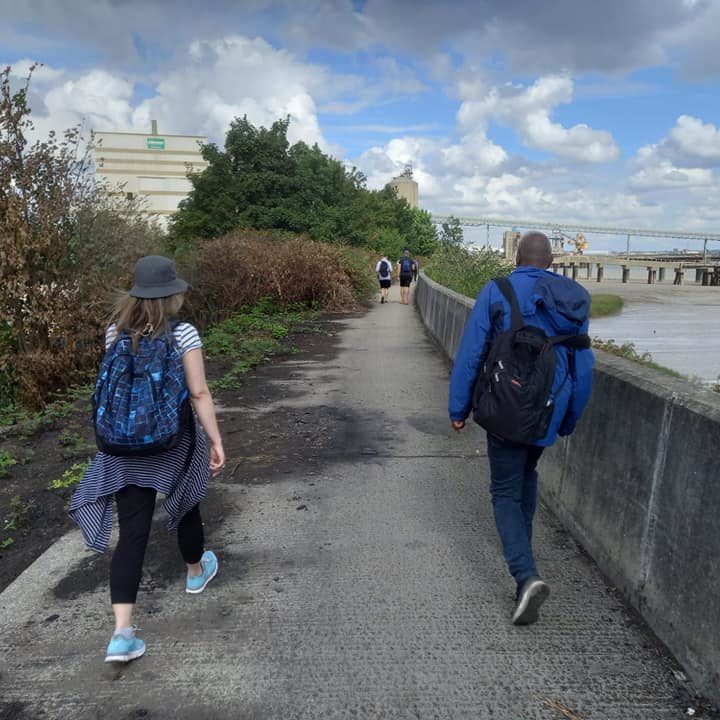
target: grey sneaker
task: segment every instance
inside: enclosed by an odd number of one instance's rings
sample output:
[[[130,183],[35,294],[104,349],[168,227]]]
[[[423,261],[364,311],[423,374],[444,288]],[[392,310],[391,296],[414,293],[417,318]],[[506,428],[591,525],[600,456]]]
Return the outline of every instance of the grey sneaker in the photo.
[[[512,619],[513,624],[518,625],[527,625],[535,623],[538,619],[539,609],[548,597],[550,593],[549,587],[538,577],[531,577],[524,582],[519,592],[515,610]]]

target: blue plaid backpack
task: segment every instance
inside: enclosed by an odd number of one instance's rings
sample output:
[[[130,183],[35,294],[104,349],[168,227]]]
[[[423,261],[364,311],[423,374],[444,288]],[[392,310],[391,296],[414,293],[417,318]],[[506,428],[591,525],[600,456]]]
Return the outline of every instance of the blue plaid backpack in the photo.
[[[185,429],[194,427],[181,353],[174,340],[173,325],[165,336],[158,337],[142,336],[139,341],[137,351],[133,351],[132,337],[124,331],[107,350],[101,365],[93,397],[93,417],[97,445],[100,451],[116,456],[151,455],[176,447]]]

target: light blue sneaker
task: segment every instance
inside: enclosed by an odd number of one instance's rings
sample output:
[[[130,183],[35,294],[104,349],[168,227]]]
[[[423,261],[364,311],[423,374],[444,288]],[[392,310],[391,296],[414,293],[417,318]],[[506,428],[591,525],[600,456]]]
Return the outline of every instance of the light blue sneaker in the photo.
[[[216,555],[211,551],[205,551],[200,561],[202,569],[201,575],[197,576],[187,576],[186,585],[186,593],[197,594],[202,592],[210,581],[216,576],[218,569],[218,561]]]
[[[145,653],[146,647],[144,641],[135,636],[135,630],[133,627],[131,637],[126,637],[131,633],[128,631],[115,633],[112,637],[108,645],[106,653],[105,662],[127,662],[139,658]]]

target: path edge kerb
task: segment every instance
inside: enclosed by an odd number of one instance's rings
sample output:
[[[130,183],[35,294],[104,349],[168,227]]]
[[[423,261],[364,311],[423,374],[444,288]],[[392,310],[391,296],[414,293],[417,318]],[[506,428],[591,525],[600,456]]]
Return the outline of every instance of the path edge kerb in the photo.
[[[0,627],[5,629],[23,624],[30,619],[37,619],[38,601],[69,573],[70,569],[86,555],[93,553],[86,548],[80,529],[72,529],[59,538],[36,559],[0,593]]]
[[[720,529],[707,509],[720,506],[720,483],[716,483],[717,461],[714,455],[720,445],[720,395],[655,370],[597,350],[592,397],[575,433],[546,451],[541,462],[541,495],[546,504],[597,563],[601,570],[637,610],[686,671],[699,691],[720,705],[720,645],[716,641],[720,618],[720,572],[716,571],[720,550]],[[422,321],[448,359],[453,360],[474,301],[440,285],[421,271],[414,299]]]

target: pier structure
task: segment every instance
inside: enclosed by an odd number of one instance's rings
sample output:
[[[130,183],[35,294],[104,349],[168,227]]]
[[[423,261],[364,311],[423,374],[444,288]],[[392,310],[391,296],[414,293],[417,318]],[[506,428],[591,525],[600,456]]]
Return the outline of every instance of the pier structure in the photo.
[[[602,282],[605,278],[605,267],[610,266],[618,266],[622,268],[622,283],[629,282],[631,268],[644,267],[647,271],[647,283],[665,282],[671,276],[675,285],[681,285],[694,276],[694,282],[706,286],[720,286],[720,257],[709,257],[707,261],[701,256],[694,256],[682,254],[651,255],[637,254],[628,256],[612,255],[600,255],[564,253],[554,255],[552,266],[553,271],[577,279],[582,276],[589,281],[594,275],[597,282]]]
[[[622,282],[629,282],[631,267],[646,267],[648,284],[665,281],[668,275],[672,276],[673,284],[680,285],[687,281],[686,272],[694,273],[694,282],[704,285],[720,286],[720,256],[708,251],[709,243],[720,242],[720,233],[640,228],[598,226],[575,223],[560,223],[489,217],[456,217],[462,227],[486,227],[487,233],[486,247],[489,247],[490,228],[513,228],[513,232],[505,234],[505,250],[508,254],[508,235],[519,236],[518,228],[548,231],[556,238],[569,237],[570,233],[615,235],[626,239],[626,249],[624,253],[604,254],[556,252],[552,269],[576,280],[583,270],[587,279],[591,279],[594,271],[597,282],[603,282],[605,266],[622,266]],[[703,251],[695,253],[669,252],[647,253],[632,249],[632,240],[640,238],[671,239],[703,241]],[[437,224],[448,223],[452,218],[448,216],[432,215],[432,221]]]

